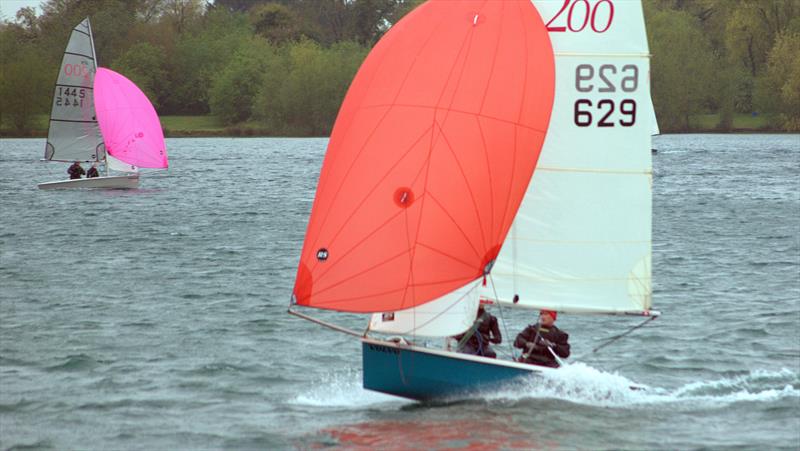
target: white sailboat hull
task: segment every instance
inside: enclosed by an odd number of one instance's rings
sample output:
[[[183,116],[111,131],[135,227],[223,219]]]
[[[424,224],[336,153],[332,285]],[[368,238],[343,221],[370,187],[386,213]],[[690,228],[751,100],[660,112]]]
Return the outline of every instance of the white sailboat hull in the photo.
[[[139,174],[121,176],[107,176],[91,178],[86,178],[49,182],[38,184],[39,189],[133,189],[138,188],[139,182]]]

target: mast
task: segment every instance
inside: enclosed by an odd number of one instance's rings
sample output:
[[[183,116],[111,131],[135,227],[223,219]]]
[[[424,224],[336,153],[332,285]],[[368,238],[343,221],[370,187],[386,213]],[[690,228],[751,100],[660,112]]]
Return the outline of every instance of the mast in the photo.
[[[89,17],[86,18],[88,27],[90,44],[91,44],[92,53],[94,57],[94,63],[95,76],[98,65],[97,56],[94,43],[92,29]],[[109,168],[107,156],[108,154],[105,148],[105,144],[103,144],[104,152],[103,159],[105,170],[105,175],[109,177]]]

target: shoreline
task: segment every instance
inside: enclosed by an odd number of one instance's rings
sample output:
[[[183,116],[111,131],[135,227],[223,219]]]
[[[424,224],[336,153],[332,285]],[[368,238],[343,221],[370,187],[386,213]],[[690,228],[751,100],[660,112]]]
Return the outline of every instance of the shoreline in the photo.
[[[257,138],[328,138],[330,135],[281,135],[271,134],[260,130],[244,129],[236,130],[164,130],[164,134],[165,138],[191,138],[206,137]],[[690,129],[692,130],[664,132],[654,136],[664,135],[687,134],[729,134],[734,135],[757,134],[799,134],[797,132],[769,129],[735,129],[728,131],[721,131],[717,129]],[[0,131],[0,139],[41,138],[47,138],[47,130],[33,130],[20,133],[5,131]]]

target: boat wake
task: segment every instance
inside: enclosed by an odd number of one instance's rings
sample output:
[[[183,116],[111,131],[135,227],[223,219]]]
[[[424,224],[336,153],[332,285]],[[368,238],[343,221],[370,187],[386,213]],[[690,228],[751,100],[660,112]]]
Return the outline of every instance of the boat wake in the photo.
[[[772,402],[787,398],[800,399],[800,373],[785,368],[777,371],[757,370],[735,377],[695,382],[671,389],[649,386],[637,383],[619,374],[606,372],[582,363],[572,363],[556,371],[550,372],[495,390],[486,390],[476,395],[459,397],[450,401],[461,401],[470,399],[515,402],[531,399],[555,399],[578,404],[607,407],[630,407],[660,404],[686,405],[694,409],[699,406],[712,408],[721,407],[738,402]],[[343,372],[329,373],[307,390],[299,394],[288,403],[296,405],[337,408],[360,408],[390,403],[408,403],[412,401],[363,389],[360,370],[350,370]]]
[[[557,399],[575,403],[607,407],[622,407],[658,404],[687,404],[691,406],[718,407],[737,402],[770,402],[785,398],[800,398],[800,374],[786,368],[776,371],[758,370],[736,377],[694,382],[674,389],[652,387],[636,383],[618,373],[607,373],[582,363],[574,363],[540,377],[532,378],[499,391],[488,392],[481,398],[514,401],[530,398],[542,398]]]
[[[307,390],[299,394],[288,403],[292,404],[317,407],[348,408],[352,407],[357,408],[390,402],[408,402],[400,398],[364,389],[362,385],[362,374],[360,370],[349,370],[349,371],[326,374],[323,379],[314,384]]]

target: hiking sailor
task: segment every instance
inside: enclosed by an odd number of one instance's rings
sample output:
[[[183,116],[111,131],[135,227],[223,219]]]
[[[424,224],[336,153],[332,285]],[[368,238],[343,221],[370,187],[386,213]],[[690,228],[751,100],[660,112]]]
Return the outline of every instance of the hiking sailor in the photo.
[[[496,352],[490,348],[491,343],[498,344],[502,342],[502,337],[498,325],[497,318],[485,310],[483,305],[479,305],[475,322],[473,323],[472,327],[463,334],[454,337],[458,342],[457,350],[463,353],[496,358]]]
[[[515,339],[514,346],[523,350],[523,354],[519,361],[526,363],[556,368],[559,367],[558,357],[567,358],[570,354],[569,336],[554,325],[557,315],[556,311],[541,310],[538,322],[525,328]]]

